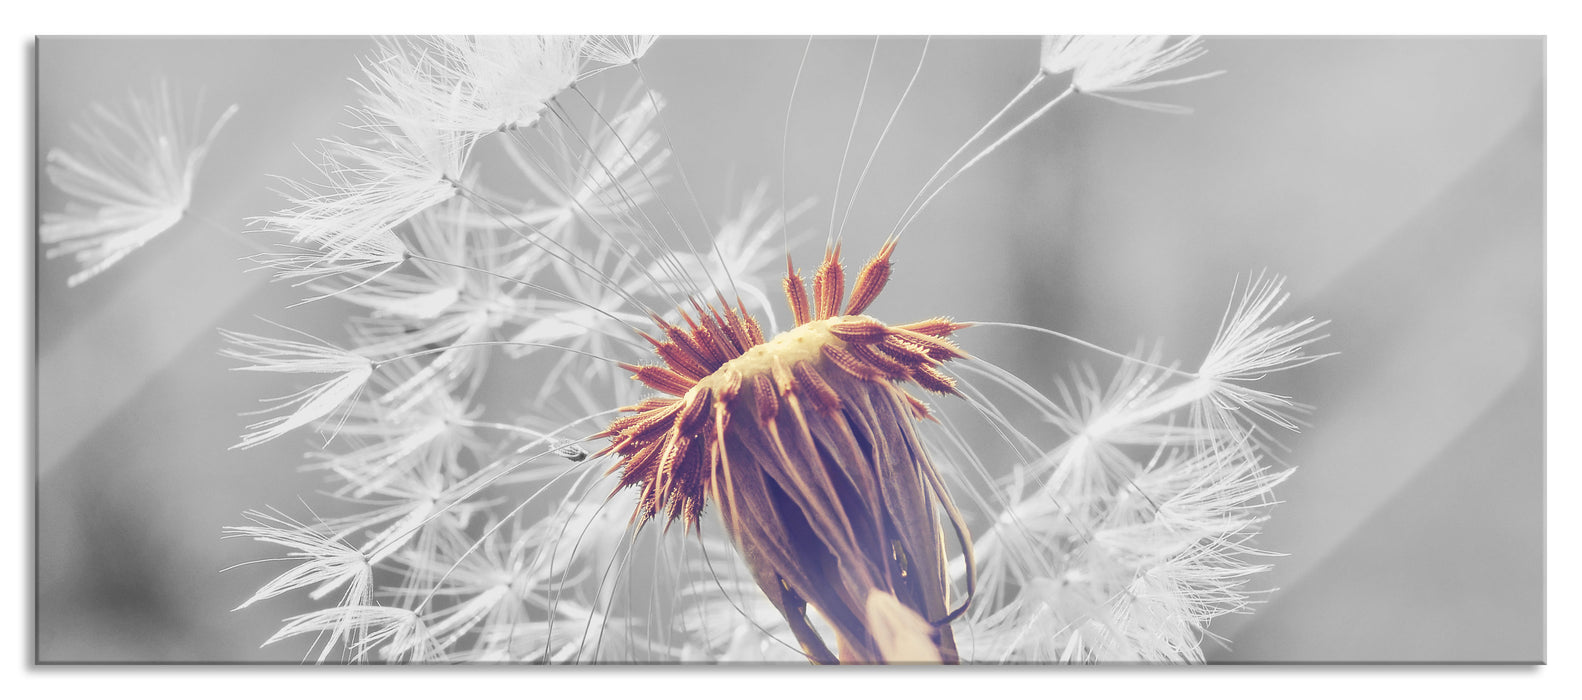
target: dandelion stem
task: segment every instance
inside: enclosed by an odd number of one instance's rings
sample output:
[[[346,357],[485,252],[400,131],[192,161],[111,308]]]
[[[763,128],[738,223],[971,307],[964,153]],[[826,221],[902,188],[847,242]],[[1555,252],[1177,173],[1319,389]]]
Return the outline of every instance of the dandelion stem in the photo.
[[[879,47],[880,37],[875,36],[864,78],[855,109],[853,118],[844,147],[831,204],[830,220],[826,234],[826,250],[830,247],[835,236],[836,218],[847,161],[851,150],[851,146],[863,111],[873,70]]]
[[[790,122],[795,101],[812,43],[814,37],[810,35],[804,49],[793,84],[783,123],[780,159],[780,210],[782,222],[782,240],[786,255],[789,256],[789,225],[786,207],[787,156]]]
[[[1035,87],[1043,80],[1044,74],[1040,71],[1030,81],[981,127],[948,157],[921,187],[918,193],[903,211],[896,227],[892,229],[891,237],[898,234],[901,227],[901,221],[907,220],[908,214],[923,195],[953,161]]]
[[[715,233],[703,211],[688,178],[684,164],[671,138],[665,119],[640,63],[634,60],[633,65],[643,86],[646,96],[654,108],[656,121],[659,125],[659,131],[676,160],[677,172],[710,241],[710,245],[720,263],[735,296],[740,296],[727,265],[714,242]],[[683,231],[683,238],[690,238]]]
[[[568,566],[560,572],[560,580],[554,587],[554,593],[549,602],[549,613],[546,626],[544,657],[550,659],[556,619],[561,603],[561,594],[566,588],[566,581],[571,572]],[[572,544],[569,555],[574,555],[581,548],[583,540],[599,515],[609,503],[607,498],[597,509]],[[564,519],[549,551],[551,563],[558,558],[560,546],[571,524],[571,519]],[[595,480],[587,486],[577,498],[580,502],[599,482]],[[568,489],[572,494],[578,492],[583,476]],[[593,608],[597,608],[599,595],[595,594]],[[585,643],[588,627],[584,627],[583,639]],[[591,611],[588,622],[591,626]],[[619,549],[620,543],[615,548]]]
[[[920,74],[926,58],[932,37],[926,37],[916,67],[878,138],[872,151],[859,176],[835,234],[837,242],[842,238],[845,225],[854,207],[856,198],[885,139],[889,134],[892,126]]]
[[[222,235],[233,238],[238,241],[258,252],[266,253],[273,252],[272,248],[253,237],[246,235],[235,228],[229,227],[206,215],[188,208],[182,212],[182,218],[209,228]]]
[[[464,420],[459,420],[456,424],[468,427],[487,428],[495,429],[510,432],[520,433],[537,437],[545,437],[544,433],[519,426],[505,423],[486,421]]]
[[[898,236],[916,219],[933,199],[975,164],[994,151],[1001,145],[1046,113],[1066,98],[1075,93],[1075,86],[1068,86],[1068,88],[1008,131],[961,167],[927,197],[893,235]]]
[[[218,232],[235,234],[234,230],[221,224],[217,221],[199,212],[189,209],[182,211],[182,217],[204,225],[213,229]],[[251,242],[253,240],[244,236],[239,237],[246,241]]]

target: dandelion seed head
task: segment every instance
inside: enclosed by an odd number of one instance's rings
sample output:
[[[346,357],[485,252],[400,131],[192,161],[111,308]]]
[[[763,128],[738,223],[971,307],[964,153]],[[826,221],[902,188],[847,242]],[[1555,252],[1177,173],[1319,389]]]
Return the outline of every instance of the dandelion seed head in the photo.
[[[865,663],[958,658],[946,620],[949,616],[941,531],[933,505],[955,513],[911,426],[927,414],[920,402],[891,382],[911,382],[936,393],[954,394],[954,383],[939,366],[965,354],[944,338],[961,327],[940,319],[896,327],[860,314],[887,282],[891,242],[864,267],[847,308],[838,247],[830,249],[814,277],[813,299],[805,298],[802,279],[790,272],[784,283],[798,326],[769,340],[741,306],[695,307],[699,322],[685,315],[686,328],[664,324],[666,340],[650,339],[663,364],[627,367],[636,380],[669,397],[648,399],[631,407],[602,434],[612,440],[605,452],[619,454],[620,486],[638,488],[639,506],[633,517],[643,521],[663,514],[696,528],[707,500],[716,500],[738,551],[748,559],[754,580],[780,611],[806,652],[817,661]],[[809,607],[819,610],[836,630],[838,657],[806,620]],[[850,480],[866,505],[843,505],[835,483]],[[840,575],[820,574],[808,564],[827,559],[845,563]],[[874,531],[895,533],[882,543],[867,540]],[[884,447],[878,455],[866,455],[859,444]]]
[[[1247,578],[1262,570],[1253,540],[1287,471],[1269,469],[1256,424],[1291,407],[1254,386],[1265,374],[1316,360],[1302,349],[1316,323],[1273,324],[1282,297],[1255,281],[1195,373],[1136,351],[1106,378],[1084,367],[1057,382],[1054,397],[955,344],[965,325],[941,317],[898,326],[866,313],[891,278],[894,237],[849,279],[836,241],[807,279],[789,261],[781,283],[793,322],[783,331],[769,309],[771,250],[800,206],[775,216],[762,187],[749,191],[702,248],[678,251],[670,241],[696,242],[659,193],[681,169],[659,127],[665,101],[643,82],[612,110],[574,85],[604,70],[637,62],[654,42],[651,36],[390,39],[366,66],[355,137],[327,144],[323,183],[295,185],[292,206],[263,222],[295,240],[270,262],[281,276],[354,306],[348,351],[324,343],[234,338],[248,369],[330,377],[278,401],[275,414],[243,440],[252,445],[306,424],[324,435],[307,460],[331,481],[330,495],[361,510],[268,540],[322,555],[269,585],[268,592],[344,593],[338,605],[287,620],[277,638],[315,633],[357,659],[563,663],[648,660],[811,660],[819,663],[1201,661],[1207,621],[1248,605]],[[1071,73],[1074,91],[1146,106],[1115,95],[1203,78],[1154,79],[1202,54],[1197,37],[1055,37],[1045,41],[1044,72]],[[484,182],[470,153],[480,144],[496,145],[525,186],[495,189]],[[544,370],[531,386],[492,392],[498,355]],[[961,417],[985,422],[1003,446],[963,438]],[[509,419],[492,417],[479,398],[510,393]],[[678,521],[686,538],[665,534]]]

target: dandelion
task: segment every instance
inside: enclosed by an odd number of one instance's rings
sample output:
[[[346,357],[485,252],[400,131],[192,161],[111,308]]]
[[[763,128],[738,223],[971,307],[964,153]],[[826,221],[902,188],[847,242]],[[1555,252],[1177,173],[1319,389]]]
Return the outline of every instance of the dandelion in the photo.
[[[630,99],[608,117],[591,97],[586,120],[554,96],[613,67],[634,64],[654,45],[652,36],[441,38],[383,43],[362,106],[372,145],[334,145],[333,186],[268,221],[294,237],[296,248],[272,259],[279,274],[353,307],[348,347],[229,334],[244,369],[332,376],[279,400],[278,414],[251,427],[242,447],[312,424],[326,437],[307,458],[347,511],[308,527],[279,525],[235,531],[296,550],[309,560],[265,587],[254,600],[306,588],[317,597],[346,587],[340,603],[288,619],[272,640],[314,634],[321,661],[337,647],[350,659],[495,662],[806,661],[817,663],[1200,662],[1208,621],[1250,605],[1255,536],[1288,469],[1273,467],[1267,431],[1292,427],[1301,405],[1257,386],[1265,375],[1314,362],[1315,320],[1279,323],[1283,279],[1257,276],[1241,291],[1195,372],[1162,360],[1162,350],[1121,354],[1113,375],[1079,365],[1049,394],[992,362],[987,333],[1012,330],[1097,348],[1056,331],[1006,322],[933,318],[894,324],[867,313],[895,275],[904,232],[951,182],[1071,94],[1123,92],[1198,79],[1147,81],[1200,55],[1198,39],[1057,37],[1047,40],[1040,74],[939,167],[871,258],[848,279],[837,229],[809,280],[794,266],[787,224],[803,207],[775,210],[764,186],[750,191],[699,250],[662,195],[673,159],[660,115],[664,104],[635,69]],[[1017,125],[988,134],[1045,76],[1067,72],[1074,82]],[[496,148],[521,176],[518,186],[490,186],[469,162],[472,148]],[[500,382],[495,352],[532,371],[530,382]],[[771,308],[770,276],[778,277],[791,320],[782,331]],[[527,407],[506,420],[482,400],[501,393]],[[990,445],[964,437],[968,421],[1000,439]],[[391,585],[366,584],[375,567]]]
[[[43,243],[52,246],[45,255],[50,258],[71,254],[83,268],[68,277],[68,286],[75,286],[93,277],[188,217],[196,176],[216,136],[239,108],[235,104],[224,110],[205,133],[199,128],[196,115],[186,115],[166,82],[156,82],[152,97],[131,95],[126,104],[113,109],[95,103],[87,119],[72,128],[82,142],[78,156],[56,147],[48,152],[46,170],[49,180],[73,199],[64,212],[45,212],[39,234]]]

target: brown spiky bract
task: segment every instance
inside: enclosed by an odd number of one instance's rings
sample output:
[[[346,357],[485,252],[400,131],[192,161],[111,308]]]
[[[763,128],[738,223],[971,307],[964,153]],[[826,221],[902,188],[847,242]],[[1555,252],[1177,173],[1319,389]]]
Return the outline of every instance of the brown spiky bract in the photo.
[[[861,314],[878,296],[891,275],[892,239],[858,273],[845,315],[837,315],[845,294],[839,244],[828,250],[814,275],[812,299],[788,257],[784,287],[797,327],[767,341],[743,306],[691,304],[698,320],[682,310],[682,326],[654,318],[666,339],[647,336],[662,364],[623,367],[638,381],[668,397],[644,399],[606,428],[610,444],[600,454],[618,454],[619,487],[641,489],[635,521],[660,517],[695,528],[710,496],[719,504],[722,520],[760,587],[783,614],[811,660],[821,663],[954,662],[957,657],[949,622],[966,608],[950,609],[942,514],[949,520],[968,562],[971,595],[971,546],[965,528],[915,430],[914,422],[930,417],[926,406],[900,386],[909,381],[934,393],[955,394],[955,382],[941,370],[941,364],[967,355],[946,338],[966,325],[939,318],[895,327]],[[839,653],[834,653],[806,620],[806,605],[813,604],[836,630]]]

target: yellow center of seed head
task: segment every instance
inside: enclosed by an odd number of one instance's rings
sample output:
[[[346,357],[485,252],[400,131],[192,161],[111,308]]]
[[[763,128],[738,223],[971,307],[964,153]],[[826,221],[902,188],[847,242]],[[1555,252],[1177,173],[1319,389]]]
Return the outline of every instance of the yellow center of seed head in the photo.
[[[771,372],[776,358],[787,368],[800,361],[804,361],[817,365],[823,362],[822,347],[833,346],[844,349],[847,343],[830,332],[831,325],[861,319],[869,319],[865,316],[840,316],[809,322],[786,331],[763,343],[750,348],[742,355],[725,363],[715,373],[715,377],[732,370],[745,378]]]

